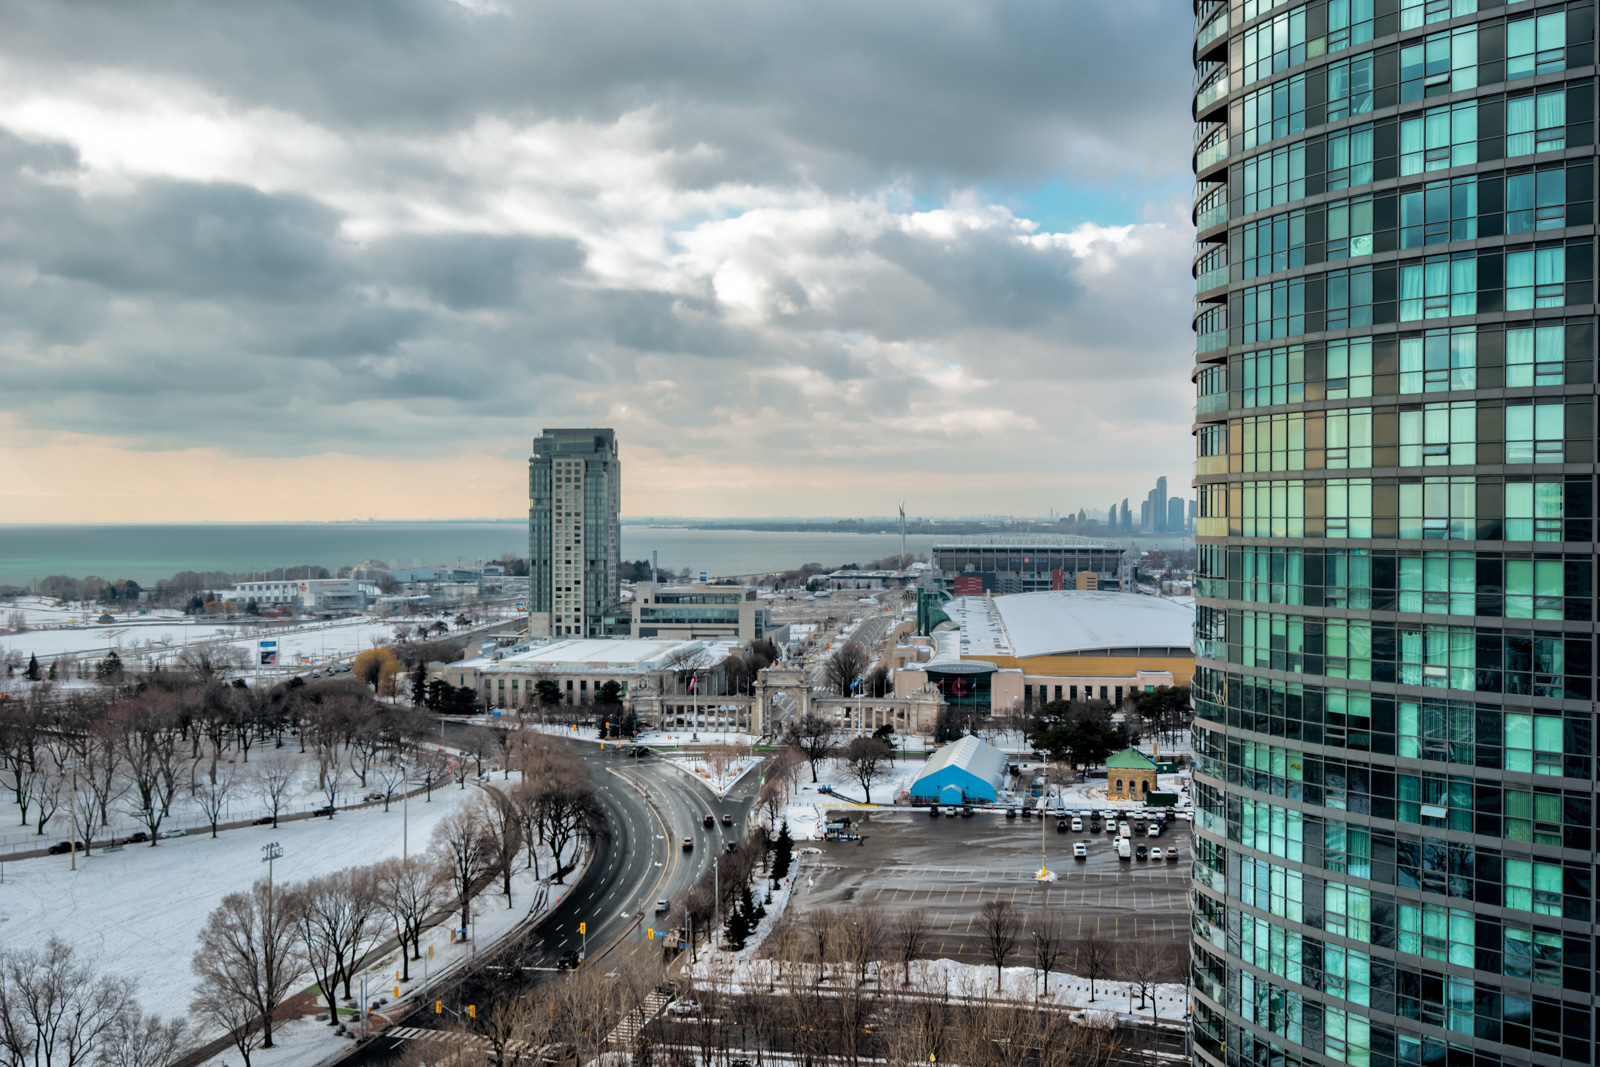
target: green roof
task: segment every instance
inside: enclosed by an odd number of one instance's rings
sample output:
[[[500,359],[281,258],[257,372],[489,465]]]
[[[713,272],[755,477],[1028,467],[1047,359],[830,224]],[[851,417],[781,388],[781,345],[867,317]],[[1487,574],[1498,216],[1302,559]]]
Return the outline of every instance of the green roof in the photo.
[[[1108,757],[1105,764],[1109,768],[1125,768],[1149,770],[1154,771],[1157,765],[1149,757],[1135,749],[1130,747]]]

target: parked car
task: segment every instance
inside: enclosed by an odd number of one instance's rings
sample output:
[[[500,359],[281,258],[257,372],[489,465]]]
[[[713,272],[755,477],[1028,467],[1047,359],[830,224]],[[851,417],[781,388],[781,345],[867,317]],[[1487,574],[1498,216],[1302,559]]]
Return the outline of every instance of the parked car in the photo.
[[[1140,843],[1135,848],[1135,857],[1140,860],[1145,860],[1149,858],[1149,852],[1146,844]]]
[[[715,822],[714,816],[710,814],[706,814],[703,818],[703,827],[710,828],[714,826]]]
[[[962,817],[972,817],[975,813],[974,808],[970,805],[963,805],[961,808],[961,813]]]
[[[939,816],[940,812],[938,805],[929,805],[928,811],[930,816],[936,818]]]
[[[373,791],[364,794],[363,801],[368,802],[373,802],[385,800],[385,793]]]
[[[1075,832],[1083,832],[1084,826],[1081,817],[1073,817],[1071,821],[1071,829]]]
[[[1090,831],[1096,833],[1102,832],[1103,828],[1103,825],[1099,817],[1091,818],[1090,827]]]
[[[179,828],[170,830],[163,831],[159,834],[160,839],[166,839],[177,838],[186,836],[186,829]]]
[[[1016,819],[1018,812],[1016,806],[1008,806],[1006,809],[1006,819]]]
[[[1167,849],[1166,854],[1166,858],[1169,862],[1178,860],[1179,858],[1178,850],[1175,846]]]
[[[122,840],[124,844],[148,842],[150,838],[148,833],[144,831],[137,831]]]
[[[257,825],[255,826],[266,825],[272,825],[274,821],[273,816],[264,816],[259,818],[253,819],[251,825]]]
[[[1153,861],[1159,861],[1164,859],[1163,850],[1160,846],[1150,848],[1149,859]]]
[[[1073,847],[1073,854],[1075,859],[1087,859],[1087,847],[1085,842],[1081,841],[1076,841]]]
[[[1145,835],[1152,838],[1159,836],[1161,831],[1159,825],[1155,824],[1150,824]]]
[[[47,854],[54,855],[66,854],[70,851],[82,851],[86,848],[84,842],[74,842],[70,844],[67,842],[59,842],[52,845],[47,848]]]
[[[945,813],[946,817],[955,817],[959,814],[957,806],[946,806]]]
[[[1118,831],[1121,836],[1125,838],[1131,837],[1131,829],[1129,824],[1127,821],[1123,821],[1119,824]]]
[[[1063,833],[1067,832],[1068,826],[1067,821],[1063,818],[1058,818],[1056,825],[1057,833]]]
[[[700,1007],[695,1000],[684,1000],[682,1001],[674,1001],[667,1010],[672,1014],[680,1016],[693,1016],[699,1013]]]
[[[334,807],[330,804],[316,809],[311,813],[313,817],[322,816],[332,817],[334,813]]]
[[[723,814],[721,817],[722,825],[726,827],[730,827],[734,825],[733,817],[729,814]]]

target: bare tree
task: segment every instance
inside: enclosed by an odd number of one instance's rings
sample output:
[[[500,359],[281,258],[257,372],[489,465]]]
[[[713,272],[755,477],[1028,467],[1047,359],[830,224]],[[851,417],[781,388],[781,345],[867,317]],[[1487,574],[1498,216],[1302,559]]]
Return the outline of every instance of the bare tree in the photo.
[[[92,963],[75,961],[73,947],[52,936],[42,950],[0,952],[0,1046],[5,1064],[73,1067],[93,1063],[112,1039],[124,1015],[133,1009],[131,981],[98,974]]]
[[[480,800],[467,802],[440,821],[435,827],[433,851],[442,868],[446,871],[456,906],[460,913],[462,930],[470,927],[470,903],[481,887],[480,882],[495,871],[495,858],[498,852]]]
[[[864,803],[871,804],[870,791],[872,783],[887,774],[893,758],[893,749],[888,743],[875,737],[857,736],[846,744],[842,752],[842,757],[852,777],[862,786]]]
[[[983,903],[979,916],[980,936],[984,951],[995,965],[997,974],[997,989],[1002,988],[1004,963],[1017,948],[1021,926],[1016,910],[1009,901],[993,898]]]
[[[802,716],[791,722],[785,732],[784,741],[795,748],[810,766],[813,783],[818,781],[817,769],[819,762],[832,754],[838,734],[837,724],[813,712]]]
[[[407,768],[404,762],[397,760],[381,763],[372,772],[378,788],[374,790],[382,794],[385,813],[389,810],[391,800],[406,789]]]
[[[107,1067],[170,1067],[188,1050],[191,1034],[184,1020],[178,1019],[164,1022],[157,1016],[128,1011],[124,1013],[103,1047],[100,1061]]]
[[[382,906],[372,871],[366,868],[348,869],[313,879],[293,891],[288,906],[292,909],[301,950],[328,1004],[331,1025],[338,1025],[337,1001],[341,984],[346,998],[351,996],[351,979],[361,958],[385,932],[380,920]]]
[[[726,744],[715,744],[706,747],[703,757],[707,764],[715,774],[719,788],[729,767],[734,764],[739,755],[738,751],[734,746]]]
[[[326,800],[327,815],[332,818],[336,810],[337,799],[344,793],[349,780],[346,770],[342,765],[336,763],[324,768],[322,773],[320,790]]]
[[[213,838],[217,837],[218,825],[234,791],[237,780],[231,766],[223,765],[218,767],[214,776],[191,785],[191,796],[206,818]]]
[[[511,796],[491,786],[485,786],[482,790],[487,801],[482,810],[491,835],[492,859],[502,878],[503,891],[508,909],[512,907],[511,883],[515,860],[522,849],[522,824],[517,803]]]
[[[426,790],[425,802],[431,802],[431,790],[445,780],[450,772],[447,760],[437,751],[429,750],[419,754],[413,766],[413,776],[421,782]]]
[[[841,696],[851,696],[854,687],[866,671],[869,661],[868,653],[856,641],[848,641],[834,652],[824,663],[824,678],[827,685]]]
[[[413,857],[404,860],[391,859],[380,864],[374,869],[378,899],[393,921],[401,945],[402,981],[409,981],[409,961],[420,958],[420,935],[428,917],[444,903],[450,886],[445,873],[436,863]]]
[[[260,1047],[272,1048],[272,1015],[305,974],[305,964],[295,950],[296,919],[267,881],[257,881],[248,893],[228,894],[209,918],[201,936],[201,946],[191,964],[201,981],[202,994],[192,1009],[204,1019],[227,1029],[247,1064],[260,1026]]]
[[[1091,984],[1091,994],[1089,999],[1092,1004],[1096,997],[1096,982],[1106,977],[1112,966],[1114,950],[1112,944],[1097,934],[1092,934],[1077,941],[1074,947],[1075,962],[1073,967],[1074,971],[1088,978]]]
[[[930,932],[930,925],[926,911],[918,908],[902,912],[896,918],[892,927],[892,938],[896,955],[904,970],[903,982],[910,984],[910,963],[921,955]]]
[[[289,756],[275,756],[258,763],[256,784],[259,794],[269,811],[275,828],[280,814],[299,781],[300,769]]]
[[[173,694],[152,690],[121,702],[113,710],[123,762],[139,807],[131,811],[149,830],[151,847],[157,843],[160,826],[168,811],[178,784],[179,742],[178,719]]]
[[[1047,910],[1033,924],[1031,931],[1036,969],[1043,979],[1043,995],[1048,996],[1048,977],[1064,951],[1065,943],[1062,928],[1058,918]]]
[[[1176,945],[1166,942],[1135,941],[1129,948],[1124,958],[1124,965],[1130,980],[1130,1012],[1133,991],[1137,989],[1141,1009],[1149,996],[1153,1027],[1157,1024],[1155,986],[1181,975],[1181,964]]]

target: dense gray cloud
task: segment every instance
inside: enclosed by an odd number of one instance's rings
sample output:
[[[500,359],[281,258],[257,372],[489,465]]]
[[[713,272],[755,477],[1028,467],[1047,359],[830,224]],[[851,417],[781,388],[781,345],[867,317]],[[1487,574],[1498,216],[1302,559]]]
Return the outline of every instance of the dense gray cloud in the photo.
[[[1188,236],[1179,205],[1151,203],[1139,221],[1084,219],[1051,234],[985,191],[1051,182],[1124,191],[1167,186],[1186,164],[1186,62],[1191,23],[1182,9],[1155,1],[758,5],[730,2],[552,5],[435,0],[295,5],[9,3],[0,62],[0,413],[42,433],[88,427],[129,447],[158,450],[218,444],[255,456],[517,454],[541,423],[615,423],[648,463],[814,465],[946,474],[1048,473],[1054,505],[1090,504],[1109,482],[1181,474],[1186,463]],[[1020,510],[1039,501],[1002,478],[977,510]]]

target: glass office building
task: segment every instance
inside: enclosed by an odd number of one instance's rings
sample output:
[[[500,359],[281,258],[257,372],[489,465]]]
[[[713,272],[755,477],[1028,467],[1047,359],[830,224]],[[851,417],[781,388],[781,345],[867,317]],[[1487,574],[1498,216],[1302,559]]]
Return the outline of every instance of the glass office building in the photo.
[[[1595,4],[1533,0],[1203,0],[1194,6],[1197,544],[1193,1054],[1196,1063],[1414,1065],[1595,1064],[1595,777]]]
[[[546,429],[534,440],[529,465],[529,538],[530,584],[528,608],[530,637],[591,637],[605,635],[605,610],[620,599],[620,459],[613,429],[579,429]]]

